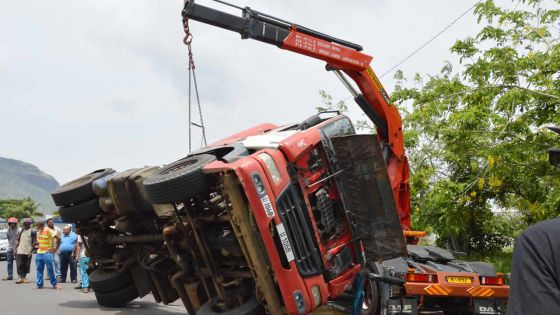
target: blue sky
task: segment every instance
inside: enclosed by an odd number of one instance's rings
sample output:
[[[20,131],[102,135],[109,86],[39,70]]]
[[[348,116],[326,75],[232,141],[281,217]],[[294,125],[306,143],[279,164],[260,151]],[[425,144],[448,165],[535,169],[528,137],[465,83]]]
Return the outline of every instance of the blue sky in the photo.
[[[187,154],[187,94],[186,49],[182,42],[183,32],[180,17],[182,1],[114,0],[77,1],[63,0],[54,2],[19,0],[0,3],[0,156],[20,159],[34,164],[63,183],[97,168],[110,167],[120,170],[148,165],[158,165],[179,159]],[[280,124],[304,120],[320,102],[319,89],[327,90],[336,100],[349,96],[333,75],[324,71],[323,63],[254,41],[240,39],[237,34],[192,22],[193,45],[205,122],[210,142],[264,121]],[[379,75],[394,65],[476,2],[464,0],[437,0],[347,1],[325,0],[288,1],[256,0],[230,0],[236,4],[253,8],[362,45],[366,53],[374,56],[373,67]],[[400,67],[408,75],[438,72],[445,60],[453,60],[448,48],[458,39],[475,34],[479,28],[470,13],[427,47]],[[391,74],[381,79],[390,92],[394,82]],[[200,143],[200,135],[195,134],[193,147]],[[352,118],[361,118],[356,110],[351,111]],[[202,4],[215,5],[206,0],[198,0]],[[512,6],[510,1],[499,1]]]

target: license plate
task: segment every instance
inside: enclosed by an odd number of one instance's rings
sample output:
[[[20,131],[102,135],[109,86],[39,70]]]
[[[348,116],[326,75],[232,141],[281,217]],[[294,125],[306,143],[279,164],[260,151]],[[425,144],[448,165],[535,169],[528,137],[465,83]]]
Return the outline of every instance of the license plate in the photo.
[[[467,284],[471,284],[472,282],[472,278],[470,277],[462,277],[452,276],[448,276],[447,278],[447,282],[450,283]]]
[[[288,263],[294,260],[295,259],[293,251],[288,237],[282,222],[276,226],[278,234],[279,234],[281,243],[285,252],[287,259]]]

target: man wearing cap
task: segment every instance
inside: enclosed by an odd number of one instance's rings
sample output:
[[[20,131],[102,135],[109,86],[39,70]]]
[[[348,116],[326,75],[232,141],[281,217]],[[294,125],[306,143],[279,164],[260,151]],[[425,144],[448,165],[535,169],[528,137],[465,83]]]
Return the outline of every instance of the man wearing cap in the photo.
[[[36,241],[36,231],[31,227],[32,221],[29,217],[22,220],[23,228],[20,232],[16,244],[16,257],[17,271],[19,278],[16,282],[16,284],[26,283],[30,282],[26,279],[26,275],[30,272],[30,268],[32,257],[32,253],[34,245]]]
[[[6,255],[7,257],[7,270],[8,276],[1,280],[13,280],[13,271],[14,251],[16,248],[16,243],[18,236],[19,231],[18,224],[18,220],[14,217],[10,217],[8,220],[9,227],[7,231],[8,243],[9,241]]]
[[[45,226],[45,222],[40,220],[37,224],[37,234],[38,248],[36,256],[37,280],[37,289],[43,289],[43,274],[45,266],[46,266],[50,282],[54,289],[61,289],[54,274],[53,265],[53,256],[57,251],[60,243],[60,239],[55,231]]]

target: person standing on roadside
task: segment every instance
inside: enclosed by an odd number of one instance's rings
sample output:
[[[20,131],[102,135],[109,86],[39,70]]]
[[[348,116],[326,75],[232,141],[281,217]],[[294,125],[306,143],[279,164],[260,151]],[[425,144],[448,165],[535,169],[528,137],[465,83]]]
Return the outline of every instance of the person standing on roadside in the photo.
[[[53,259],[52,261],[54,273],[56,278],[57,282],[60,282],[61,271],[60,268],[60,253],[57,251],[53,253]],[[47,221],[48,228],[55,231],[58,237],[55,244],[54,245],[55,248],[59,248],[60,244],[59,242],[62,236],[62,230],[59,228],[55,226],[54,221],[51,217]]]
[[[60,240],[55,231],[45,226],[44,220],[37,223],[37,240],[39,245],[36,256],[37,280],[37,289],[43,289],[43,274],[45,266],[46,266],[50,282],[54,289],[61,289],[54,274],[53,265],[53,256],[58,250],[58,244],[60,244]]]
[[[26,283],[30,282],[25,278],[30,271],[33,249],[36,242],[36,231],[31,227],[32,221],[29,217],[22,220],[23,228],[20,232],[16,245],[16,259],[17,271],[19,278],[16,282],[16,284]]]
[[[76,258],[75,254],[76,250],[78,237],[75,233],[71,231],[71,227],[72,226],[68,225],[63,228],[63,232],[60,244],[60,266],[61,270],[60,283],[65,283],[67,278],[68,268],[70,266],[70,277],[72,283],[77,283],[77,277]]]
[[[14,252],[16,249],[16,242],[19,234],[18,221],[15,217],[10,217],[8,220],[9,227],[7,231],[8,242],[8,246],[6,254],[7,262],[7,273],[8,273],[7,277],[1,280],[13,280],[13,262],[15,257]]]
[[[89,280],[87,271],[89,267],[90,258],[86,256],[84,242],[84,240],[80,234],[78,237],[78,241],[75,255],[79,256],[79,261],[81,276],[81,287],[83,293],[89,293]]]

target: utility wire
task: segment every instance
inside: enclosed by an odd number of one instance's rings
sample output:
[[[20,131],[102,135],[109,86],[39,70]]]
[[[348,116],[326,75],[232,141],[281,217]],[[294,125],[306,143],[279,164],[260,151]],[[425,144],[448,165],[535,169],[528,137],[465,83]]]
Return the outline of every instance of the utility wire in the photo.
[[[438,37],[446,31],[468,13],[477,5],[484,0],[479,0],[456,18],[439,32],[427,41],[412,52],[397,64],[388,70],[383,73],[380,77],[381,78],[390,73],[405,62],[412,57]],[[349,97],[342,98],[335,102],[335,104],[341,102],[345,102],[353,96],[347,96]],[[215,0],[213,1],[219,1]]]
[[[381,78],[390,73],[405,62],[412,57],[438,37],[446,31],[458,21],[468,13],[477,5],[483,1],[484,0],[479,0],[450,23],[434,36],[427,41],[416,49],[402,60],[394,66],[382,74],[380,77]]]

